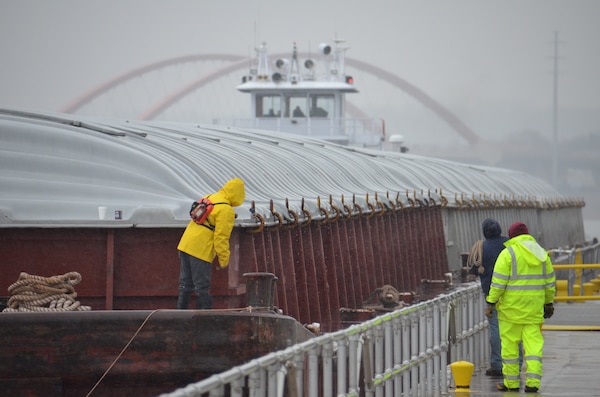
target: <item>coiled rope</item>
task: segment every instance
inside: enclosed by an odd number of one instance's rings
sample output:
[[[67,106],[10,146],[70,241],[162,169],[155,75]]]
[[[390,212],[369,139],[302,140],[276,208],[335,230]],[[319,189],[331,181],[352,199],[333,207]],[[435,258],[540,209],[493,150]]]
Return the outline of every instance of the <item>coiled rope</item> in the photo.
[[[44,312],[67,311],[87,311],[91,310],[91,306],[82,306],[80,302],[76,301],[77,294],[74,289],[73,285],[79,284],[82,279],[81,275],[77,272],[70,272],[60,276],[45,277],[33,275],[22,272],[19,276],[18,281],[7,288],[11,294],[7,306],[2,312]]]
[[[473,246],[468,256],[467,261],[467,267],[469,271],[474,266],[478,267],[477,268],[478,274],[483,274],[485,270],[482,265],[483,245],[483,240],[478,240]]]

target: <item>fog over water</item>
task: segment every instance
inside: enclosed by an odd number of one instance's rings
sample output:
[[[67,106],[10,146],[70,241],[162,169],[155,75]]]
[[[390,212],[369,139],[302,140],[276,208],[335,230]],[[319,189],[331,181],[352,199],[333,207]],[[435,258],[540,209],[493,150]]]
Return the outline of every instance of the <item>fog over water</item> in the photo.
[[[554,138],[553,107],[555,55],[558,55],[558,110],[557,139],[562,148],[574,138],[588,145],[600,131],[600,45],[600,1],[592,0],[441,0],[322,1],[227,0],[221,1],[171,0],[78,1],[74,0],[5,0],[0,3],[0,46],[2,53],[0,80],[0,107],[57,111],[84,93],[128,71],[166,59],[195,54],[232,54],[249,57],[258,44],[265,41],[272,52],[287,52],[295,41],[300,51],[316,51],[318,43],[342,37],[350,48],[346,57],[373,64],[412,83],[453,113],[487,143],[477,150],[480,158],[493,159],[495,142],[508,141],[515,145],[534,145],[541,139],[552,145]],[[371,116],[385,119],[387,132],[402,134],[414,153],[436,154],[439,145],[460,147],[468,160],[474,149],[445,123],[405,93],[389,87],[375,76],[353,71],[360,94],[347,98]],[[190,110],[171,109],[157,118],[208,121],[214,117],[247,116],[249,99],[234,89],[241,75],[235,74],[209,88],[201,97],[209,99],[188,107],[198,112],[190,115]],[[126,93],[125,106],[113,97],[81,111],[136,119],[145,98],[181,85],[172,72],[156,73],[156,84],[146,77],[141,85],[121,88],[119,95]],[[587,197],[596,188],[597,164],[578,165],[560,185],[561,191]],[[520,165],[549,180],[547,166]],[[223,65],[215,64],[197,65],[201,74]],[[494,165],[506,166],[499,158]],[[191,73],[182,66],[180,74]]]

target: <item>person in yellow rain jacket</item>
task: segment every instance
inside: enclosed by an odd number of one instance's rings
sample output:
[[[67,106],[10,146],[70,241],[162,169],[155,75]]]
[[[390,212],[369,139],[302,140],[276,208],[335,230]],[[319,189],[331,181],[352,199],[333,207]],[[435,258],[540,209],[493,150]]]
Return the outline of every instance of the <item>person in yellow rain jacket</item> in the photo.
[[[196,309],[212,309],[212,297],[209,292],[213,259],[217,256],[220,268],[228,267],[230,256],[230,249],[229,240],[234,226],[235,212],[233,208],[242,204],[245,198],[245,189],[243,180],[239,178],[229,180],[217,193],[209,195],[212,203],[216,203],[204,224],[197,224],[193,219],[189,222],[181,238],[177,248],[179,252],[180,264],[179,287],[179,294],[177,304],[177,309],[188,309],[191,292],[195,290],[196,296]]]
[[[486,316],[490,316],[495,305],[497,310],[502,347],[501,352],[502,357],[504,382],[497,385],[499,391],[520,391],[519,344],[522,340],[527,366],[525,392],[537,392],[540,387],[542,375],[542,357],[544,342],[541,326],[545,318],[551,317],[554,311],[553,304],[555,293],[555,276],[550,258],[547,252],[529,233],[527,226],[521,222],[516,222],[509,229],[508,235],[509,240],[504,243],[506,247],[499,255],[495,263],[490,290],[487,300]]]

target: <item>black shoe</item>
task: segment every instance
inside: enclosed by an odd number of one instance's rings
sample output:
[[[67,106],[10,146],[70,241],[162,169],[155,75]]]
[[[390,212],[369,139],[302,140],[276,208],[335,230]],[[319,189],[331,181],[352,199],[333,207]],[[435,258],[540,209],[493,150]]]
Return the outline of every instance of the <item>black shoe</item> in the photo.
[[[502,377],[503,375],[502,371],[501,370],[497,370],[490,368],[491,369],[487,369],[485,374],[488,376],[495,377]]]
[[[527,393],[537,393],[539,389],[536,387],[525,386],[524,392],[525,391]]]
[[[517,392],[521,389],[519,388],[509,388],[502,383],[498,383],[496,386],[497,390],[500,391],[504,392],[509,391]]]

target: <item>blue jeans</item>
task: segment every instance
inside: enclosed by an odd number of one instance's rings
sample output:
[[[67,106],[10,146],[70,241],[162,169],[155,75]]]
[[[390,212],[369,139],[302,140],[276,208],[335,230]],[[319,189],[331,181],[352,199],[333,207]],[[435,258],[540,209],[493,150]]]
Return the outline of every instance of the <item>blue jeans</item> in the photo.
[[[195,290],[196,298],[196,309],[212,309],[212,297],[209,292],[211,276],[212,264],[194,257],[179,250],[180,265],[179,286],[179,294],[177,304],[177,309],[188,309],[191,292]]]
[[[488,319],[489,326],[490,332],[490,343],[491,347],[490,364],[491,369],[495,370],[502,371],[501,343],[498,322],[498,313],[496,308],[494,306],[492,313],[492,318]]]

